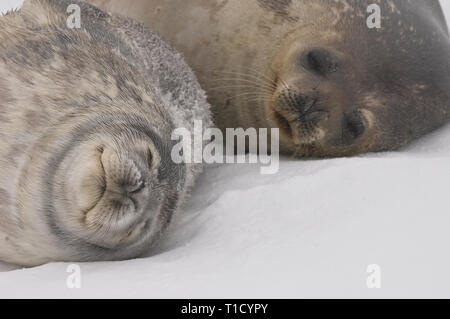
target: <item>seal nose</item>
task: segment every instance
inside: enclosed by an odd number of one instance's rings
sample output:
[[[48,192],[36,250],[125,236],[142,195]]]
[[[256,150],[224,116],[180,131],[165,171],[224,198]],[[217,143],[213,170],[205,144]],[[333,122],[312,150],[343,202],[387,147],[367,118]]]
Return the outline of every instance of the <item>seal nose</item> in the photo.
[[[334,54],[328,50],[323,48],[314,48],[308,50],[304,52],[301,58],[301,63],[304,68],[309,71],[318,75],[322,76],[326,76],[335,72],[338,70],[338,61]]]
[[[106,185],[106,191],[121,197],[133,199],[137,198],[136,195],[140,193],[146,186],[145,180],[140,169],[136,163],[129,158],[121,156],[111,149],[106,149],[103,153],[101,159],[105,173]]]

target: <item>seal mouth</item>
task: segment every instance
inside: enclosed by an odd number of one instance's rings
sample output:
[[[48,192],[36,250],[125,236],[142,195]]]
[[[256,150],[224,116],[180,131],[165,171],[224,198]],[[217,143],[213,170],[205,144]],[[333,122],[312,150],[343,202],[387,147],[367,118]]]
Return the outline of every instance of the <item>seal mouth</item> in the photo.
[[[293,93],[289,88],[278,93],[268,106],[268,111],[274,123],[280,130],[280,135],[289,141],[294,144],[305,144],[316,143],[319,139],[323,138],[323,129],[321,129],[321,123],[325,120],[329,118],[330,114],[323,109],[318,107],[318,98],[313,95],[305,95],[297,93]]]

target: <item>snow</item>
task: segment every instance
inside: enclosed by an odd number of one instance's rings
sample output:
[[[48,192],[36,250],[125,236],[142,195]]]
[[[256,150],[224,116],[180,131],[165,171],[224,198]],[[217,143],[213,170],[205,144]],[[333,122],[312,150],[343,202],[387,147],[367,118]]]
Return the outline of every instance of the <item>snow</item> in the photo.
[[[58,263],[30,269],[16,269],[12,266],[0,265],[0,297],[68,297],[209,298],[267,298],[342,297],[376,298],[389,297],[450,297],[450,258],[449,254],[450,236],[449,192],[450,188],[450,125],[398,152],[368,155],[349,159],[299,161],[283,158],[278,175],[261,176],[258,165],[215,165],[207,167],[205,174],[201,177],[191,200],[154,256],[132,261],[81,264],[81,289],[69,289],[66,285],[68,264]],[[381,268],[381,289],[367,289],[367,267],[374,264]],[[444,1],[446,9],[450,15],[450,1]]]

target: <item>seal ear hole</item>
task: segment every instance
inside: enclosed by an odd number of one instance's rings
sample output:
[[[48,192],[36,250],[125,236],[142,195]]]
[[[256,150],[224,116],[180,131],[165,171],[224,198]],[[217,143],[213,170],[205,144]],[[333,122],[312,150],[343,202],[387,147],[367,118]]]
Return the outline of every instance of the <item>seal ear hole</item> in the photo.
[[[366,129],[366,125],[365,120],[361,112],[358,110],[345,114],[344,117],[342,127],[342,138],[343,142],[347,144],[352,142],[361,137],[364,133]]]
[[[316,48],[308,51],[302,56],[301,61],[302,66],[309,71],[310,71],[319,75],[324,76],[328,75],[337,71],[338,65],[335,59],[331,53],[327,50],[320,48]]]

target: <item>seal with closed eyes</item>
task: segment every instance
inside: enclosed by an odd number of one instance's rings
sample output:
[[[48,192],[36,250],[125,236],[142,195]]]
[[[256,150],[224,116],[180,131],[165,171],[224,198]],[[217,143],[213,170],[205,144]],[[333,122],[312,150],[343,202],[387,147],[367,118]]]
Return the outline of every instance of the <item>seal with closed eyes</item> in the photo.
[[[147,252],[167,228],[202,168],[200,164],[175,164],[170,155],[175,142],[171,140],[173,129],[180,127],[192,130],[195,120],[202,120],[205,128],[211,125],[209,105],[193,74],[180,55],[145,27],[130,20],[108,14],[83,2],[71,0],[26,0],[21,10],[0,17],[0,261],[29,266],[55,261],[81,261],[120,260],[138,257]],[[81,29],[67,27],[67,9],[73,3],[81,8]]]
[[[437,0],[218,0],[211,1],[199,0],[179,1],[175,0],[90,0],[103,8],[128,15],[149,25],[186,56],[188,62],[198,76],[200,83],[207,92],[216,118],[216,124],[223,129],[229,127],[281,128],[281,150],[289,154],[320,157],[349,156],[366,152],[394,150],[446,123],[449,117],[450,97],[450,39],[442,10]],[[377,11],[376,4],[380,10],[381,28],[375,28],[366,21]]]

